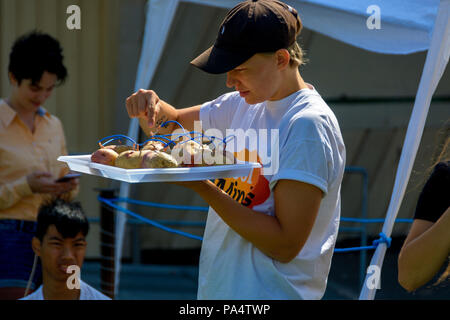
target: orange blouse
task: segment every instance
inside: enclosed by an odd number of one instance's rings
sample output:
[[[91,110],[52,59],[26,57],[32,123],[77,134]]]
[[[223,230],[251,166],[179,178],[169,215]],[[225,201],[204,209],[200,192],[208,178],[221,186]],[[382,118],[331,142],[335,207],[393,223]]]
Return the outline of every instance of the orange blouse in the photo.
[[[39,207],[50,195],[46,194],[33,193],[27,182],[26,176],[34,171],[46,171],[51,173],[56,179],[66,174],[70,170],[65,163],[57,161],[58,156],[67,154],[65,138],[61,122],[58,118],[50,114],[44,109],[40,108],[35,119],[35,130],[33,134],[16,113],[5,101],[0,99],[0,219],[36,220]],[[78,192],[78,187],[70,193],[69,199],[73,199]]]

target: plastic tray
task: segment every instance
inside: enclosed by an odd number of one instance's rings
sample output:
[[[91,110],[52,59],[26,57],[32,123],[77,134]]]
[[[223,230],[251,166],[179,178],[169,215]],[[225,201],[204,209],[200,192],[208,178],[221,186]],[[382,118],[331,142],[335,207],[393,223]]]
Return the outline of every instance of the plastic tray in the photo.
[[[78,172],[131,183],[158,182],[186,181],[205,180],[221,178],[238,177],[247,176],[253,168],[259,168],[262,166],[258,163],[252,163],[248,162],[228,165],[197,167],[165,168],[133,169],[126,169],[95,163],[90,161],[91,155],[80,155],[76,156],[62,156],[58,157],[58,161],[66,162],[71,170]]]

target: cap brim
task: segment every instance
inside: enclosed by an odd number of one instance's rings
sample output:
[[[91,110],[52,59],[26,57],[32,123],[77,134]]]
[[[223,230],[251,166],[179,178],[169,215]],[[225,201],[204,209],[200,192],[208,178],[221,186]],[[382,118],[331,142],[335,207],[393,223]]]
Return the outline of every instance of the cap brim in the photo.
[[[191,64],[206,72],[213,74],[218,74],[225,73],[232,70],[246,61],[253,56],[254,53],[246,52],[232,52],[228,51],[212,46],[193,60],[192,59]]]

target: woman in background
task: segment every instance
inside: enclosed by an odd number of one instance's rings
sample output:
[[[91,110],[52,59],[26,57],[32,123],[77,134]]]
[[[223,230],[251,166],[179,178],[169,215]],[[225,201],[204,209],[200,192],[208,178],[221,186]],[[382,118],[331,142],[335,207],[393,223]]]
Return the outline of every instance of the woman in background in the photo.
[[[8,74],[11,85],[11,92],[8,98],[0,100],[0,299],[17,299],[23,297],[35,260],[31,245],[31,240],[35,234],[37,212],[43,201],[51,198],[62,197],[69,200],[75,197],[78,191],[78,179],[66,182],[56,182],[57,179],[67,174],[69,170],[66,165],[56,160],[58,156],[67,154],[64,133],[60,120],[46,111],[42,106],[51,95],[55,87],[64,82],[68,72],[63,63],[62,50],[58,41],[46,34],[32,32],[17,39],[10,52]],[[40,282],[41,271],[38,263],[30,289],[36,288]]]

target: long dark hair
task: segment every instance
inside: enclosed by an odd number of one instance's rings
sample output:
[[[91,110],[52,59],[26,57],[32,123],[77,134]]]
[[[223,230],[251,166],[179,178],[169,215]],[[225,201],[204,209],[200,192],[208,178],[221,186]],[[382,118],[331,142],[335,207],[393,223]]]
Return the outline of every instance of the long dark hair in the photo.
[[[450,150],[449,146],[450,142],[450,125],[449,127],[450,120],[448,120],[445,125],[443,130],[444,138],[443,143],[440,144],[438,150],[441,150],[436,153],[436,158],[431,167],[431,171],[439,162],[444,161],[450,161]],[[448,278],[450,277],[450,260],[448,260],[448,264],[446,269],[434,284],[435,285],[437,285],[444,281]]]
[[[436,150],[432,158],[432,164],[430,168],[427,170],[431,171],[439,162],[444,161],[450,161],[450,150],[449,146],[450,142],[450,119],[446,121],[446,122],[439,134],[439,136],[441,136],[439,140],[441,141],[436,148]]]

